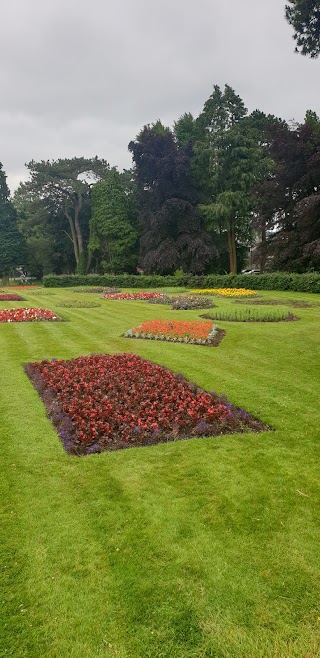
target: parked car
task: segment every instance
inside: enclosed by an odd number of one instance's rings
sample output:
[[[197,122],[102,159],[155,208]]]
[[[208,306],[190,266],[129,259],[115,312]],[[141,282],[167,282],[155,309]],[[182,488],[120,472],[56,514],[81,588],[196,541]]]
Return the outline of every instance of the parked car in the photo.
[[[253,269],[249,270],[250,269],[241,271],[241,274],[260,274],[260,271],[258,270]]]

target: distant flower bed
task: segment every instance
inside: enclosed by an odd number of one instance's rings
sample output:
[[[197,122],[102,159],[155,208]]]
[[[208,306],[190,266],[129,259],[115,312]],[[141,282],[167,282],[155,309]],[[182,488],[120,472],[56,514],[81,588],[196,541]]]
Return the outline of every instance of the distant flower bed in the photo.
[[[97,293],[114,294],[122,291],[118,288],[109,288],[103,287],[97,286],[99,287],[93,287],[75,288],[72,292],[79,293]]]
[[[71,300],[62,301],[58,303],[57,304],[58,307],[73,308],[94,308],[102,306],[99,302],[95,301],[88,301],[73,299],[69,299]]]
[[[10,289],[25,290],[32,290],[41,288],[41,286],[25,285],[20,285],[14,286],[10,285]]]
[[[0,323],[21,322],[49,321],[60,321],[61,319],[54,313],[52,311],[41,308],[19,308],[15,309],[8,309],[0,310]]]
[[[320,302],[310,302],[306,300],[302,300],[282,299],[284,300],[271,299],[243,300],[236,299],[234,303],[240,304],[270,306],[278,305],[287,306],[295,308],[314,308],[320,306]]]
[[[2,293],[0,290],[0,301],[24,301],[24,298],[17,294],[13,293]]]
[[[174,296],[164,295],[160,298],[153,298],[148,300],[149,303],[160,304],[167,304],[171,306],[171,310],[190,310],[195,309],[210,308],[214,307],[213,302],[209,299],[203,296],[197,297],[192,295],[188,296]]]
[[[151,320],[142,323],[138,326],[136,326],[126,332],[124,336],[128,338],[137,338],[157,340],[213,346],[217,346],[220,342],[225,333],[217,328],[212,322],[190,321]]]
[[[218,295],[224,297],[249,297],[256,296],[257,292],[254,290],[242,288],[213,288],[211,289],[206,289],[192,290],[191,292],[194,294],[209,294]]]
[[[140,292],[135,292],[131,293],[121,292],[116,293],[112,292],[108,292],[103,295],[104,299],[117,300],[140,300],[161,299],[164,297],[164,293],[156,292],[149,292],[144,291]]]
[[[269,322],[292,321],[299,319],[291,313],[277,309],[270,309],[250,308],[244,307],[246,308],[230,309],[217,309],[217,311],[201,315],[201,317],[215,321],[247,322]]]
[[[70,453],[80,455],[135,446],[140,446],[200,436],[212,436],[243,432],[258,432],[271,429],[244,411],[235,407],[213,393],[207,393],[180,375],[176,375],[165,368],[145,360],[136,355],[124,353],[112,355],[92,355],[69,360],[55,360],[28,364],[24,369],[44,402],[49,416],[56,428],[65,449]]]

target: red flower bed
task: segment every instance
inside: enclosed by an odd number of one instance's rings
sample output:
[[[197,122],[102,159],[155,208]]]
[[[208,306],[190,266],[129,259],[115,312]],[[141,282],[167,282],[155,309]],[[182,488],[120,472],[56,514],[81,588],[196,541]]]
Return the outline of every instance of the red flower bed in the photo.
[[[44,401],[50,417],[57,429],[65,449],[72,454],[84,454],[187,438],[194,436],[208,436],[235,432],[258,431],[269,429],[260,422],[213,393],[207,393],[188,381],[181,375],[176,375],[165,368],[145,360],[134,354],[123,353],[112,355],[94,355],[76,358],[69,361],[61,360],[45,361],[27,364],[25,370]]]
[[[24,301],[23,297],[20,296],[20,295],[13,293],[2,293],[0,290],[0,301]]]
[[[23,285],[11,286],[10,284],[10,289],[25,290],[37,289],[41,288],[41,286],[27,285]]]
[[[174,342],[182,342],[216,346],[224,335],[224,332],[218,329],[212,322],[194,321],[177,321],[163,320],[159,319],[144,322],[139,325],[134,327],[125,333],[125,337],[134,338],[156,339],[173,341]]]
[[[19,308],[15,309],[6,309],[0,310],[0,323],[20,322],[43,321],[57,321],[62,320],[56,314],[49,310],[41,308]]]
[[[149,292],[144,291],[140,292],[128,293],[123,292],[113,293],[107,293],[102,296],[106,299],[117,300],[145,300],[156,299],[154,298],[160,299],[164,297],[164,293],[156,292]]]

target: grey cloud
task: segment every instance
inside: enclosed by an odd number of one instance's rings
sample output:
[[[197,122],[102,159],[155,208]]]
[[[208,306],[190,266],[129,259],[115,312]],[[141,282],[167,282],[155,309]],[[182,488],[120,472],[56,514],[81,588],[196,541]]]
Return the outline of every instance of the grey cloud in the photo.
[[[287,119],[302,120],[307,108],[319,110],[317,85],[320,63],[295,55],[291,31],[284,19],[284,0],[230,0],[226,3],[219,0],[96,0],[12,0],[3,4],[0,28],[0,86],[2,93],[0,109],[0,156],[12,187],[26,174],[24,163],[29,160],[97,154],[120,168],[131,165],[127,145],[143,125],[159,118],[169,125],[186,110],[197,114],[210,93],[213,84],[230,84],[243,98],[250,110],[257,107]]]

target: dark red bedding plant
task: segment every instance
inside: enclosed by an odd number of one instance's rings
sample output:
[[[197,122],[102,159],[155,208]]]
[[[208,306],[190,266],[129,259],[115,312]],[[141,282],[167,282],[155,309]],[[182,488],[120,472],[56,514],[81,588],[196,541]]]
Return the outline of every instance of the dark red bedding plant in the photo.
[[[40,308],[16,308],[14,309],[6,309],[0,310],[0,323],[23,322],[50,321],[61,321],[61,318],[51,311],[46,309]]]
[[[57,430],[65,450],[71,454],[82,455],[109,450],[146,445],[200,436],[212,436],[238,432],[258,432],[270,429],[261,422],[214,393],[208,393],[186,379],[180,374],[175,374],[164,367],[157,365],[134,354],[121,353],[113,355],[104,354],[79,357],[68,361],[55,359],[26,364],[25,370],[45,404],[49,416]]]
[[[24,298],[17,294],[13,293],[4,293],[0,291],[0,301],[24,301]]]

